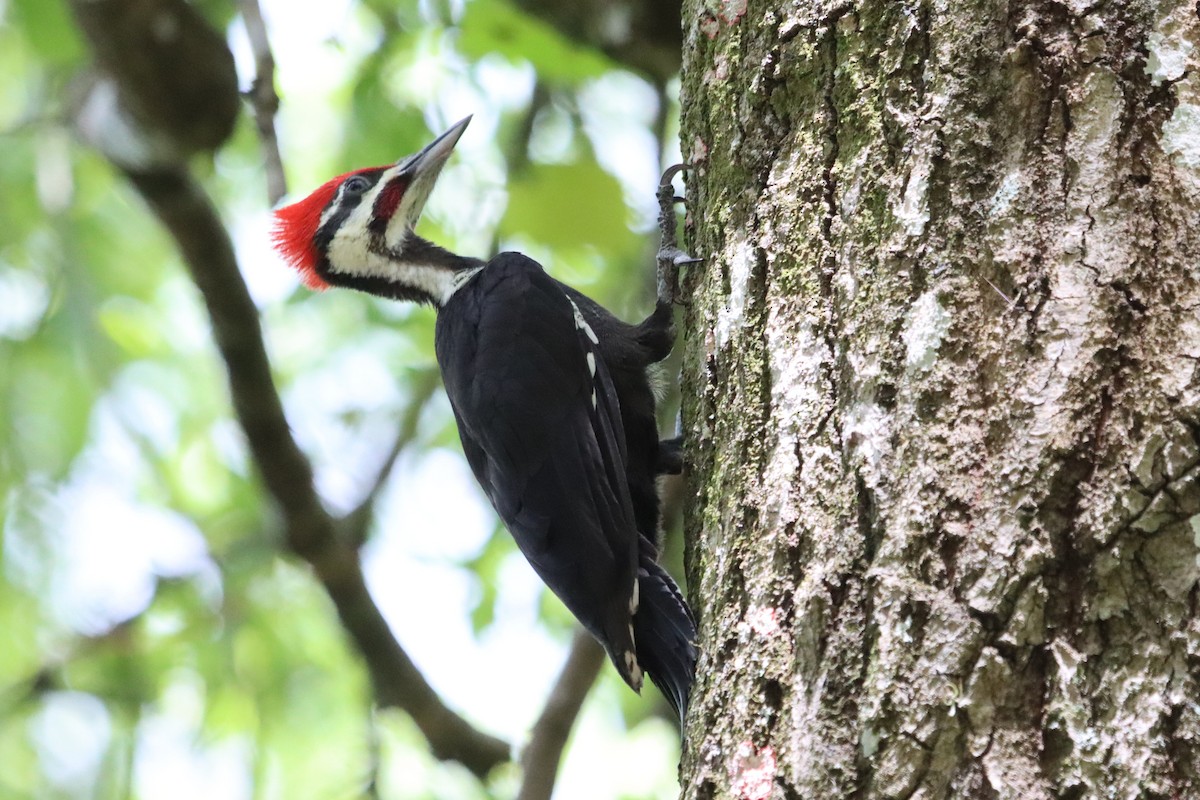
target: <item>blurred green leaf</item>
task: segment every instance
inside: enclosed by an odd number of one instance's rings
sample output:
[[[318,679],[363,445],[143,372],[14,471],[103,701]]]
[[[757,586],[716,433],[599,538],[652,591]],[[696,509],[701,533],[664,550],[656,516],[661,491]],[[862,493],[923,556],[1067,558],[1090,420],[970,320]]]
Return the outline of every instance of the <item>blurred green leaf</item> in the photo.
[[[117,297],[102,305],[97,311],[97,319],[99,326],[118,347],[130,358],[145,358],[155,354],[163,354],[165,343],[160,326],[161,321],[152,310],[125,297]]]
[[[86,442],[91,406],[96,396],[96,387],[82,362],[69,350],[65,352],[51,343],[40,342],[27,345],[12,357],[13,372],[22,376],[21,382],[14,382],[8,387],[13,437],[10,444],[20,455],[21,462],[29,469],[54,477],[62,477]]]
[[[20,27],[42,60],[47,64],[56,65],[73,63],[83,56],[83,43],[64,0],[11,0],[13,22]]]
[[[471,611],[471,622],[474,633],[478,636],[494,622],[500,570],[506,560],[516,552],[516,546],[511,536],[501,523],[497,523],[483,548],[478,555],[464,563],[463,566],[472,571],[478,579],[480,594]]]
[[[423,147],[431,138],[421,109],[416,107],[397,107],[387,89],[387,74],[377,70],[363,70],[354,86],[351,108],[355,124],[349,128],[344,148],[343,163],[349,168],[389,164]]]
[[[619,182],[591,159],[568,164],[535,164],[512,180],[508,186],[508,205],[500,228],[507,234],[526,236],[552,248],[574,248],[594,246],[613,258],[638,246],[641,240],[628,228],[628,215]]]
[[[611,60],[599,52],[569,41],[547,24],[522,12],[503,0],[487,0],[468,3],[466,11],[459,25],[458,49],[469,58],[481,58],[487,55],[502,55],[515,62],[529,61],[544,82],[576,85],[601,75],[616,66]]]

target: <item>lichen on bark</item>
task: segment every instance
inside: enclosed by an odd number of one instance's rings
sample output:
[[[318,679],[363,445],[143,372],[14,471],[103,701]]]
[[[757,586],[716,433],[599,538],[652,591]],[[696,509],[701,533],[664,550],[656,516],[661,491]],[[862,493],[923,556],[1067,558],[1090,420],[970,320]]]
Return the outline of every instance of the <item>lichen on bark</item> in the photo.
[[[1183,797],[1200,795],[1198,744],[1200,473],[1200,164],[1193,162],[1200,28],[1194,7],[1180,2],[1014,2],[730,3],[686,2],[682,140],[695,167],[689,184],[691,247],[708,261],[691,274],[684,373],[693,498],[688,516],[688,568],[701,626],[702,655],[682,767],[687,797]]]

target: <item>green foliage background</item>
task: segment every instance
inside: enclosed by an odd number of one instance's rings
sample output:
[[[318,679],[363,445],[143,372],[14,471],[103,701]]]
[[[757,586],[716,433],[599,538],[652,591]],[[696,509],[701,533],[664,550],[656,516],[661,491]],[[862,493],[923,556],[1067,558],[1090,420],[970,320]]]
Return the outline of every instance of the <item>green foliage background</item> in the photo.
[[[170,242],[120,176],[72,135],[67,122],[86,53],[62,0],[0,0],[0,652],[0,798],[192,798],[189,782],[230,787],[228,796],[249,798],[506,797],[515,789],[515,768],[502,769],[483,784],[458,767],[436,763],[402,713],[374,711],[365,673],[319,586],[296,560],[281,553],[278,529],[230,415],[224,373],[208,339],[207,322]],[[370,1],[318,12],[280,2],[267,6],[284,107],[278,121],[293,197],[348,168],[391,161],[414,150],[463,112],[477,114],[461,153],[445,172],[421,226],[424,236],[469,254],[520,248],[629,319],[648,311],[652,292],[651,209],[658,147],[675,138],[662,92],[502,0],[453,4]],[[337,508],[355,501],[433,368],[432,313],[346,293],[313,294],[299,287],[265,249],[266,193],[259,142],[246,113],[232,142],[201,168],[239,245],[241,264],[259,301],[277,378],[294,424]],[[607,668],[584,719],[588,752],[570,756],[567,770],[590,775],[596,796],[671,796],[677,735],[658,715],[652,690],[643,701],[624,689]],[[473,577],[472,625],[481,637],[492,628],[505,563],[516,557],[507,533],[497,527],[481,548],[449,566]],[[282,9],[332,21],[326,41],[314,43],[310,76],[290,76]],[[418,470],[426,453],[459,448],[448,408],[435,391],[402,463]],[[305,399],[356,363],[376,364],[390,385],[331,409]],[[642,169],[615,170],[597,157],[606,119],[640,135]],[[85,591],[88,574],[122,563],[115,580],[140,600],[109,607]],[[413,530],[402,509],[386,505],[374,531],[453,538],[454,530]],[[244,50],[232,2],[208,0],[197,5]],[[548,595],[539,622],[564,646],[570,618]],[[249,59],[239,52],[243,87],[249,85]],[[159,552],[168,539],[184,549],[169,558]],[[487,719],[486,708],[461,708],[473,720]],[[477,681],[487,682],[494,665],[479,663]],[[530,697],[532,719],[543,698]]]

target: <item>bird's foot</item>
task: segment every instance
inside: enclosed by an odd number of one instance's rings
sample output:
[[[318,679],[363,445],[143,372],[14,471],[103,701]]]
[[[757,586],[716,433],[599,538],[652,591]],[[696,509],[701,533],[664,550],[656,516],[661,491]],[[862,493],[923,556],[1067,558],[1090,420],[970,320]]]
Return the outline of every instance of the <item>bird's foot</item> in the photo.
[[[675,204],[684,202],[684,198],[676,196],[672,182],[675,176],[691,168],[685,164],[677,164],[668,168],[663,174],[656,193],[659,206],[658,220],[661,234],[661,243],[656,257],[657,269],[657,298],[659,303],[670,305],[679,302],[678,273],[680,267],[700,263],[704,260],[694,257],[678,247],[677,240],[677,222],[675,212]]]
[[[683,436],[679,435],[673,438],[660,440],[655,465],[655,472],[659,475],[677,475],[681,473],[683,468]]]

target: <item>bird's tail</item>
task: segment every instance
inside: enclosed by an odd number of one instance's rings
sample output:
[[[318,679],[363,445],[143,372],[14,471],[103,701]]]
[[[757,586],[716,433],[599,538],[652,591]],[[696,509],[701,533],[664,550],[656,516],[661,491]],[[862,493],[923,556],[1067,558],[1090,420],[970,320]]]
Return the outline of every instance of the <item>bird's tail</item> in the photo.
[[[643,555],[638,571],[639,593],[638,609],[633,619],[637,656],[641,666],[666,698],[682,722],[685,716],[697,658],[695,621],[678,587],[664,569],[649,556]]]

